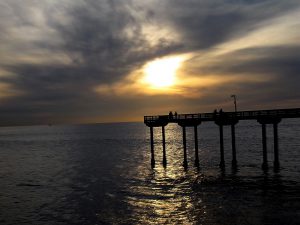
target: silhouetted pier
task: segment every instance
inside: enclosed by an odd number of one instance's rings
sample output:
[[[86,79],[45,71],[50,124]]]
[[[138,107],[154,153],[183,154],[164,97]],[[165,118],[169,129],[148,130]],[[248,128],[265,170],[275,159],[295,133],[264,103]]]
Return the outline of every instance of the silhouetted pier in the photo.
[[[168,115],[144,116],[144,122],[150,129],[151,155],[151,164],[153,168],[155,164],[153,129],[155,127],[162,127],[163,165],[166,166],[167,164],[165,140],[165,126],[171,123],[176,123],[182,127],[183,139],[183,166],[186,168],[188,164],[187,160],[186,143],[186,127],[194,127],[195,151],[195,166],[199,167],[198,144],[198,139],[197,128],[201,123],[210,121],[215,122],[215,124],[219,126],[220,142],[220,167],[225,167],[224,152],[223,127],[226,126],[231,126],[232,156],[232,166],[237,167],[235,135],[235,125],[241,120],[255,120],[262,125],[262,142],[263,158],[262,169],[268,169],[267,150],[267,145],[266,124],[273,124],[274,146],[274,169],[279,169],[280,165],[279,160],[278,137],[278,124],[285,118],[300,118],[300,108],[294,108],[292,109],[259,110],[253,111],[222,112],[222,110],[211,113],[183,114],[174,115],[170,114]]]

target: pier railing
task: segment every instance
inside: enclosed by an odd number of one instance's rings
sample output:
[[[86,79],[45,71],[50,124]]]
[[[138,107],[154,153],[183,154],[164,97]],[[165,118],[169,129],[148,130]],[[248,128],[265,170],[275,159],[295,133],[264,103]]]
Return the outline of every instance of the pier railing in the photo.
[[[217,117],[218,119],[219,117],[230,118],[235,118],[239,120],[249,120],[253,119],[256,120],[260,117],[264,117],[264,116],[268,117],[289,118],[299,118],[300,116],[300,108],[294,108],[290,109],[286,109],[264,110],[245,111],[231,112],[223,112],[221,111],[209,113],[201,113],[187,114],[169,115],[144,116],[144,121],[146,124],[149,123],[157,122],[162,121],[170,123],[176,123],[180,120],[192,120],[211,121],[215,121]]]

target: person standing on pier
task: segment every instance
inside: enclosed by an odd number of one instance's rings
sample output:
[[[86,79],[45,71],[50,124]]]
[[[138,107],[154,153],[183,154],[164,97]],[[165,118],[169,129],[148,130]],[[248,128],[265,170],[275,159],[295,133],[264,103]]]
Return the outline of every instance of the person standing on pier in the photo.
[[[171,110],[169,113],[169,119],[173,119],[173,114]]]

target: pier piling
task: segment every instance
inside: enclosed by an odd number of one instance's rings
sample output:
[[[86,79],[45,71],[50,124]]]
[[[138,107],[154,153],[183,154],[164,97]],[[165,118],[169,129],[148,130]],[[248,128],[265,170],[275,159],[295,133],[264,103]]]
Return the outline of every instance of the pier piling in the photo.
[[[194,131],[195,147],[195,161],[194,165],[197,167],[199,167],[199,162],[198,147],[198,132],[196,124],[194,127]]]
[[[236,151],[236,147],[235,136],[235,124],[231,124],[231,128],[232,144],[232,167],[237,167]]]
[[[151,163],[152,169],[155,165],[155,160],[154,151],[154,147],[153,132],[153,127],[150,127],[150,133],[151,139],[150,137],[151,141],[150,139],[151,145]]]
[[[162,137],[163,151],[163,166],[166,167],[167,163],[166,155],[166,151],[165,136],[165,126],[162,126]]]
[[[224,147],[223,132],[223,125],[219,125],[220,141],[220,162],[219,166],[222,167],[226,166],[225,165],[224,154]]]
[[[280,166],[279,161],[278,146],[278,123],[273,123],[274,139],[274,168],[275,170],[279,169]]]
[[[267,152],[267,143],[266,128],[266,124],[263,123],[262,126],[262,137],[263,153],[263,160],[262,167],[263,169],[267,169],[268,167]]]
[[[184,126],[182,126],[183,134],[183,144],[184,150],[183,148],[184,152],[184,158],[183,165],[186,169],[187,167],[187,155],[186,140],[186,127]]]
[[[280,166],[279,159],[278,140],[278,125],[281,121],[281,119],[280,117],[272,116],[260,116],[257,121],[262,125],[262,132],[263,152],[263,163],[262,167],[263,169],[267,169],[268,168],[267,155],[267,145],[266,126],[267,124],[271,124],[273,125],[274,153],[274,170],[278,170]]]

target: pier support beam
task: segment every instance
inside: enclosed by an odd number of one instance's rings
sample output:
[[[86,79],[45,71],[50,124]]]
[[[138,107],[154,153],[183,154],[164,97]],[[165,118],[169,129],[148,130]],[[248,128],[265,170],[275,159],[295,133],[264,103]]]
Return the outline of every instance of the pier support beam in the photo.
[[[236,155],[235,130],[235,126],[239,121],[237,117],[236,113],[231,113],[227,114],[220,110],[218,114],[215,110],[214,115],[214,119],[215,123],[219,126],[220,138],[220,166],[223,170],[225,168],[224,149],[223,126],[231,126],[232,146],[232,164],[233,168],[236,168],[237,164]]]
[[[187,154],[186,139],[186,127],[184,126],[182,126],[183,132],[183,140],[184,154],[184,159],[183,164],[184,168],[187,168]]]
[[[267,169],[268,167],[267,152],[267,143],[266,128],[266,124],[262,124],[262,137],[263,153],[263,160],[262,167],[263,169]]]
[[[185,169],[186,169],[188,165],[187,158],[187,154],[186,135],[186,128],[189,127],[194,127],[194,132],[195,150],[195,160],[194,165],[198,167],[199,165],[198,146],[198,137],[197,126],[201,124],[201,120],[199,118],[195,120],[188,118],[190,119],[183,120],[179,120],[178,123],[182,128],[183,132],[183,142],[184,158],[183,165]]]
[[[163,166],[166,167],[167,163],[166,155],[166,151],[165,138],[165,126],[162,126],[162,137],[163,151]]]
[[[195,161],[194,165],[197,167],[199,167],[199,162],[198,147],[198,131],[197,126],[194,126],[194,131],[195,147]]]
[[[231,124],[231,128],[232,144],[232,167],[237,167],[236,151],[236,147],[235,136],[235,124]]]
[[[223,132],[223,125],[219,125],[220,139],[220,164],[219,164],[221,168],[225,167],[224,152],[224,147]]]
[[[273,125],[274,139],[274,169],[275,171],[279,169],[280,166],[279,161],[278,141],[278,125],[281,121],[281,119],[280,117],[268,116],[262,116],[257,120],[261,125],[262,123],[262,132],[263,152],[263,163],[262,167],[263,169],[267,169],[268,165],[267,164],[267,145],[266,128],[266,124],[271,124]]]
[[[154,147],[153,132],[153,127],[150,127],[150,133],[151,139],[150,137],[151,147],[151,163],[152,169],[155,165],[155,160],[154,151]]]
[[[278,123],[273,123],[274,139],[274,168],[275,170],[279,169],[280,166],[279,161],[278,146]]]

